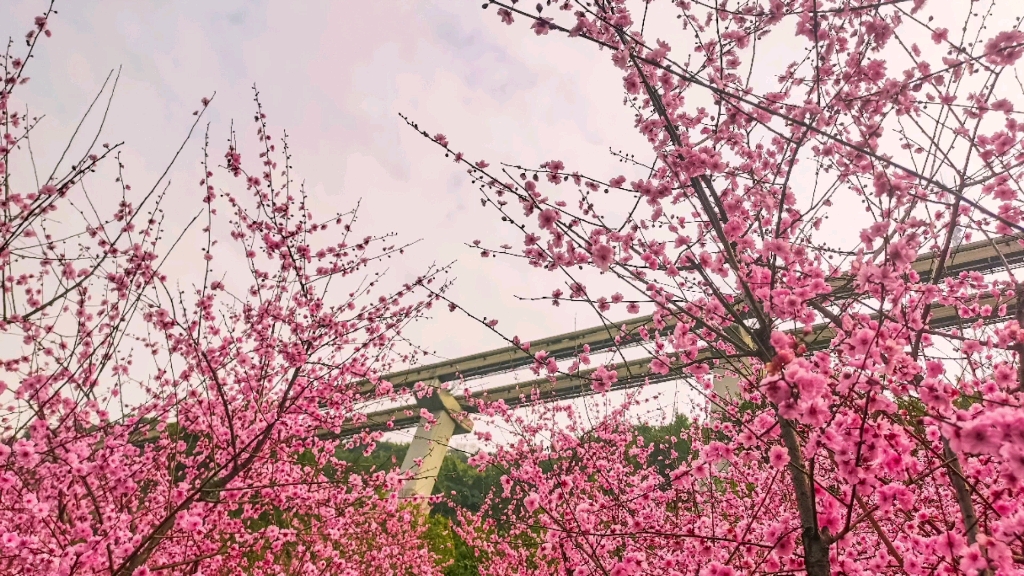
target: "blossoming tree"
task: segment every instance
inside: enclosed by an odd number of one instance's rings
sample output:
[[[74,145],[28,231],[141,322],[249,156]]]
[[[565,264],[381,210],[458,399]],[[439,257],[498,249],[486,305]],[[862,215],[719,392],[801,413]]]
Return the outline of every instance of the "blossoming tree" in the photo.
[[[647,154],[621,155],[635,175],[584,175],[556,159],[534,169],[470,161],[447,139],[407,122],[466,166],[488,205],[525,238],[519,249],[480,244],[486,255],[518,257],[558,278],[550,300],[593,310],[616,333],[621,316],[653,311],[651,323],[620,337],[640,339],[651,359],[647,374],[676,375],[716,409],[674,439],[689,448],[656,457],[628,426],[628,401],[595,423],[570,406],[545,408],[527,418],[486,403],[480,407],[520,432],[520,441],[476,457],[474,463],[507,471],[487,513],[463,516],[463,536],[478,547],[486,574],[608,575],[661,574],[1019,574],[1024,572],[1024,388],[1021,287],[1006,252],[1023,237],[1021,88],[1017,75],[1024,44],[1016,3],[922,0],[548,1],[533,8],[512,0],[484,1],[506,25],[526,25],[538,36],[560,35],[602,51],[621,72],[624,100],[651,149]],[[595,391],[607,391],[627,376],[586,353],[562,364],[534,349],[537,371],[564,379],[584,369]],[[957,271],[953,254],[962,242],[990,241],[995,253],[989,273]],[[933,322],[939,310],[951,310],[953,322]],[[923,253],[932,253],[924,268],[913,263]]]
[[[318,218],[293,179],[287,145],[277,146],[259,109],[255,118],[259,159],[254,171],[247,170],[233,133],[220,170],[204,155],[194,207],[199,212],[188,227],[175,227],[162,177],[148,190],[135,193],[121,175],[120,145],[98,144],[99,132],[76,161],[60,160],[49,175],[35,171],[30,146],[38,124],[16,97],[55,13],[52,3],[25,38],[24,54],[16,57],[14,42],[0,61],[4,81],[0,94],[0,266],[3,381],[0,396],[0,572],[7,574],[119,575],[174,574],[433,574],[433,559],[419,538],[423,525],[394,495],[403,478],[397,473],[356,474],[335,454],[340,441],[330,433],[357,418],[356,403],[393,391],[358,384],[409,357],[397,344],[404,325],[420,316],[435,297],[416,298],[417,285],[434,283],[438,270],[428,270],[415,284],[384,291],[374,264],[404,250],[390,235],[355,237],[354,212]],[[167,271],[170,249],[185,237],[206,239],[190,267],[199,278],[186,290]],[[115,77],[103,89],[112,95]],[[189,202],[178,199],[175,214]],[[197,110],[193,131],[204,116]]]

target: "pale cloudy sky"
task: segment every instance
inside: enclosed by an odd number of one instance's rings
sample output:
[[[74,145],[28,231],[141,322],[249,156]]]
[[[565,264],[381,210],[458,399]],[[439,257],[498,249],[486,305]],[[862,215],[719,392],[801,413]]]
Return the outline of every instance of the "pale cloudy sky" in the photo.
[[[51,19],[53,37],[41,43],[20,98],[48,116],[34,144],[40,164],[49,164],[110,70],[124,67],[103,141],[124,141],[128,178],[136,189],[148,188],[178,147],[201,97],[217,92],[210,114],[214,159],[222,156],[231,118],[241,127],[243,159],[254,159],[254,143],[252,85],[257,84],[274,133],[289,131],[295,166],[323,212],[342,210],[363,199],[362,231],[397,231],[404,240],[422,240],[404,261],[391,265],[395,275],[412,279],[426,263],[455,261],[453,297],[476,313],[499,318],[504,332],[533,338],[592,324],[597,320],[585,311],[517,301],[514,296],[547,294],[560,280],[515,262],[483,258],[463,244],[474,239],[519,240],[509,229],[502,229],[495,213],[482,208],[466,174],[397,117],[403,111],[432,133],[442,132],[469,157],[534,165],[558,157],[571,166],[609,177],[621,169],[607,148],[644,150],[645,144],[632,128],[632,112],[622,105],[620,76],[594,48],[553,35],[539,39],[523,26],[505,27],[476,0],[316,1],[236,0],[163,2],[146,0],[89,2],[57,0],[58,15]],[[444,312],[434,321],[417,326],[410,336],[449,358],[503,344],[499,339],[470,321]],[[172,175],[173,212],[183,221],[199,209],[200,137],[194,137]],[[34,16],[46,10],[46,0],[4,0],[0,6],[0,36],[14,36],[16,51]]]
[[[18,92],[35,113],[48,115],[33,143],[40,165],[50,165],[109,71],[122,67],[121,79],[103,141],[124,141],[128,179],[138,191],[149,187],[178,147],[203,96],[218,93],[209,113],[214,160],[222,156],[231,118],[241,130],[243,159],[255,159],[252,86],[257,83],[273,134],[288,130],[296,168],[323,214],[347,209],[362,199],[361,232],[397,231],[403,241],[422,240],[404,259],[391,265],[395,281],[411,280],[429,264],[455,261],[453,298],[476,314],[499,318],[503,332],[531,339],[597,323],[587,310],[518,301],[514,297],[546,295],[563,280],[512,261],[485,259],[464,244],[480,237],[495,245],[520,240],[492,211],[482,209],[467,174],[399,119],[402,111],[432,133],[441,132],[472,160],[504,161],[533,166],[558,157],[571,169],[606,178],[625,171],[607,149],[641,153],[650,149],[633,128],[633,112],[622,104],[621,72],[610,65],[608,53],[557,34],[537,38],[520,22],[507,28],[477,0],[178,0],[170,3],[153,0],[57,0],[58,15],[51,19],[53,37],[42,42],[30,70],[31,82]],[[415,326],[408,336],[446,358],[500,346],[503,341],[467,318],[441,311],[435,319]],[[172,175],[170,214],[182,224],[200,209],[200,135],[190,142]],[[13,36],[17,53],[34,17],[45,10],[48,0],[0,0],[0,37]],[[796,53],[783,36],[758,50],[769,68],[791,61]],[[830,241],[840,242],[846,234],[856,243],[854,219],[862,210],[854,203],[830,229]],[[185,245],[173,275],[187,282],[199,253],[197,243]],[[648,17],[648,26],[671,25],[675,20],[658,13],[660,2]],[[759,66],[755,78],[770,85],[774,76]],[[963,14],[941,13],[954,29]],[[116,201],[117,189],[91,191]],[[994,17],[999,29],[1010,26],[1008,18]]]
[[[232,118],[239,129],[243,163],[253,167],[256,154],[252,85],[257,85],[275,137],[288,130],[296,171],[312,193],[314,208],[325,214],[345,210],[362,200],[361,232],[398,232],[400,240],[421,240],[402,260],[389,264],[395,281],[412,280],[429,264],[455,261],[451,297],[476,314],[499,319],[502,332],[531,339],[595,325],[598,320],[590,310],[517,300],[515,296],[541,296],[564,284],[564,277],[535,270],[518,261],[484,258],[464,244],[480,238],[493,245],[521,240],[492,209],[483,209],[466,173],[398,118],[402,111],[432,133],[441,132],[469,158],[534,166],[558,157],[570,168],[606,178],[629,171],[608,153],[609,148],[640,153],[650,149],[632,126],[633,112],[622,103],[621,72],[610,65],[607,52],[555,35],[538,38],[523,25],[505,26],[477,0],[330,0],[101,1],[58,0],[50,26],[54,36],[41,42],[18,98],[46,117],[32,141],[37,161],[47,173],[110,70],[123,69],[101,142],[123,142],[127,179],[136,191],[149,189],[179,146],[203,97],[217,92],[209,112],[212,159],[221,162]],[[439,310],[435,317],[412,328],[407,334],[418,344],[449,358],[505,345],[502,340],[470,319]],[[202,134],[194,135],[172,173],[168,214],[180,227],[201,209],[199,185]],[[49,3],[45,0],[0,0],[0,37],[14,37],[14,53],[21,53],[24,34]],[[168,272],[187,286],[195,277],[203,237],[196,232],[178,250]],[[120,191],[111,180],[109,191],[93,183],[90,193],[114,203]]]

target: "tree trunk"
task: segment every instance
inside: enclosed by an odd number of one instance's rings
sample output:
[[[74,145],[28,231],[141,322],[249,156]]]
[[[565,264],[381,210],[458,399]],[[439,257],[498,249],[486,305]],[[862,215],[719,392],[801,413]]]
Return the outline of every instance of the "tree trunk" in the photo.
[[[804,461],[795,429],[790,421],[779,416],[782,437],[790,458],[789,468],[795,492],[802,528],[801,534],[804,551],[805,566],[808,576],[830,576],[829,543],[819,529],[817,520],[812,479]]]

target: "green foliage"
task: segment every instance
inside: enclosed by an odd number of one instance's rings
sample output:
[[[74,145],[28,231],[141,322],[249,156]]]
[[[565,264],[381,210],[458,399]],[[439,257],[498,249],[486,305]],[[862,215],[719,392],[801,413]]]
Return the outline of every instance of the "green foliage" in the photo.
[[[438,566],[443,566],[443,576],[479,576],[478,561],[474,552],[452,528],[451,521],[445,516],[432,513],[428,518],[428,527],[423,537],[431,551],[436,555]]]
[[[501,474],[492,468],[480,473],[467,463],[468,457],[465,453],[451,451],[445,456],[432,494],[445,496],[440,502],[432,505],[427,521],[427,528],[423,537],[432,553],[436,556],[445,576],[479,576],[478,563],[475,553],[452,528],[452,522],[456,520],[457,511],[461,509],[477,512],[492,489],[498,485]],[[370,453],[359,447],[351,450],[337,449],[337,459],[348,463],[355,472],[387,471],[400,466],[408,449],[407,445],[380,441]]]
[[[431,514],[426,519],[427,528],[422,536],[428,547],[435,554],[435,560],[438,566],[447,566],[455,561],[455,547],[454,540],[456,536],[452,530],[450,523],[447,518]]]
[[[459,509],[475,512],[479,511],[485,499],[499,484],[501,472],[491,466],[481,473],[467,463],[468,457],[464,452],[450,452],[443,462],[433,491],[434,495],[443,495],[444,499],[433,506],[432,513],[454,520]]]
[[[336,459],[349,464],[351,472],[366,473],[373,471],[387,471],[400,467],[409,445],[389,442],[378,442],[371,452],[366,453],[365,447],[356,447],[348,451],[339,445],[336,451]]]
[[[433,490],[433,495],[443,495],[445,499],[432,507],[431,514],[442,516],[451,520],[455,519],[457,510],[462,509],[477,512],[492,489],[498,485],[501,474],[498,470],[492,469],[480,472],[468,464],[468,456],[463,452],[450,451],[445,457]],[[369,455],[358,447],[352,450],[338,449],[337,458],[350,464],[352,471],[362,473],[384,470],[390,470],[400,466],[408,449],[407,445],[380,441]]]
[[[445,576],[479,576],[479,557],[453,529],[459,509],[477,513],[490,493],[500,486],[501,470],[489,468],[481,472],[469,465],[467,454],[450,450],[443,462],[432,494],[444,497],[432,506],[426,519],[427,527],[423,537],[431,550],[436,556]],[[648,462],[667,477],[668,472],[691,458],[691,441],[686,437],[692,423],[684,415],[680,415],[665,425],[640,425],[636,426],[637,442],[642,442],[644,447],[653,447]],[[400,466],[408,449],[407,445],[380,441],[368,454],[364,447],[357,446],[349,450],[339,448],[336,453],[337,460],[348,463],[350,471],[362,473],[391,470]],[[333,471],[325,471],[325,475],[333,476]],[[500,520],[496,528],[501,532]]]
[[[648,464],[658,470],[660,474],[667,478],[669,472],[678,466],[680,462],[689,460],[692,448],[692,442],[686,436],[685,432],[690,431],[691,423],[685,415],[679,413],[674,420],[664,425],[654,426],[643,424],[637,425],[635,429],[638,440],[642,439],[643,445],[647,447],[654,447],[648,459]]]

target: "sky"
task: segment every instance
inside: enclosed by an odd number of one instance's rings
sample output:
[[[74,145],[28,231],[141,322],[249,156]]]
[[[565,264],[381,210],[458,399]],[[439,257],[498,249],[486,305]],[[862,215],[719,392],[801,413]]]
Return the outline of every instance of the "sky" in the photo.
[[[432,133],[441,132],[469,158],[534,166],[553,158],[606,175],[617,169],[607,150],[645,145],[632,128],[632,113],[623,105],[617,72],[593,48],[553,36],[538,38],[522,26],[507,27],[473,1],[187,1],[77,2],[57,1],[58,14],[50,20],[53,37],[42,41],[21,96],[46,117],[34,144],[38,163],[48,166],[109,73],[120,68],[120,79],[102,141],[124,142],[127,179],[137,189],[154,181],[182,141],[202,97],[217,94],[208,112],[213,158],[221,158],[232,118],[241,133],[243,161],[254,144],[253,85],[257,86],[274,135],[288,131],[296,170],[322,213],[346,210],[361,200],[360,231],[398,233],[400,240],[419,242],[402,261],[390,263],[392,278],[413,279],[430,263],[454,263],[451,297],[477,315],[500,319],[502,331],[530,339],[593,325],[597,319],[570,309],[515,298],[547,294],[557,282],[516,261],[483,258],[464,244],[482,238],[495,244],[520,238],[502,227],[495,212],[482,208],[468,176],[430,142],[415,133],[397,115],[403,112]],[[446,313],[412,328],[408,336],[446,358],[503,345],[501,339],[469,319]],[[171,216],[183,224],[201,207],[198,181],[202,136],[193,136],[171,174],[174,203]],[[49,3],[38,0],[6,0],[0,8],[0,36],[15,37],[17,50],[35,15],[41,14]]]
[[[468,175],[433,144],[405,125],[398,113],[404,113],[432,134],[440,132],[469,158],[534,166],[561,158],[569,169],[607,178],[625,171],[608,149],[640,153],[650,148],[633,127],[633,111],[623,104],[620,72],[592,45],[556,34],[537,37],[521,22],[507,27],[477,0],[295,1],[280,0],[58,1],[50,25],[54,37],[42,40],[19,98],[30,103],[32,114],[46,114],[34,140],[36,161],[46,167],[55,161],[77,122],[111,71],[120,70],[120,79],[101,141],[123,142],[127,179],[137,190],[152,186],[185,137],[201,98],[217,93],[207,114],[213,159],[222,158],[232,119],[239,131],[244,160],[255,160],[253,85],[257,86],[273,135],[288,131],[294,166],[320,214],[344,211],[361,202],[360,232],[396,232],[400,241],[418,241],[403,259],[389,262],[393,282],[411,281],[431,264],[453,263],[450,297],[475,315],[499,319],[501,332],[528,340],[596,325],[598,319],[585,310],[517,299],[549,294],[561,281],[515,260],[484,258],[466,244],[481,238],[492,246],[522,239],[490,209],[484,209]],[[444,359],[502,346],[503,340],[469,318],[439,310],[435,317],[412,326],[406,335]],[[181,228],[200,208],[201,132],[189,140],[171,174],[169,217]],[[49,0],[4,0],[0,5],[0,37],[13,37],[17,52],[34,17],[44,12]],[[201,237],[193,233],[181,248],[171,276],[187,283],[195,269]],[[784,39],[765,47],[770,62],[789,62],[794,54]],[[120,193],[113,187],[92,191],[114,202]],[[857,232],[849,223],[831,230]]]
[[[492,245],[519,242],[519,233],[502,227],[496,212],[483,208],[467,174],[433,144],[404,124],[401,112],[432,134],[441,132],[469,158],[534,166],[557,157],[573,168],[608,178],[624,170],[608,149],[643,151],[648,146],[632,127],[633,112],[622,103],[621,73],[592,47],[554,35],[539,38],[522,25],[507,27],[476,1],[397,0],[388,2],[239,0],[158,2],[146,0],[91,2],[58,1],[49,25],[54,35],[40,42],[28,73],[32,80],[17,91],[33,115],[46,115],[32,140],[37,164],[51,167],[84,112],[112,71],[121,74],[100,142],[122,142],[126,179],[136,189],[149,189],[184,140],[201,98],[217,94],[207,112],[212,158],[222,158],[232,119],[239,132],[243,157],[252,167],[255,154],[253,85],[257,87],[274,136],[287,130],[295,168],[321,214],[344,211],[361,202],[360,232],[396,232],[400,241],[418,241],[402,260],[389,262],[392,281],[411,281],[431,263],[452,264],[450,297],[475,315],[499,319],[502,332],[528,340],[596,325],[598,320],[588,311],[517,299],[548,294],[561,282],[516,260],[484,258],[466,244],[480,238]],[[405,334],[443,359],[506,345],[502,339],[466,316],[439,311],[434,317],[411,327]],[[168,217],[179,230],[202,208],[199,186],[202,132],[192,136],[170,174]],[[24,47],[24,34],[49,3],[41,0],[5,0],[0,7],[0,37],[13,37],[15,53]],[[188,285],[203,239],[193,230],[177,251],[169,275]],[[94,187],[90,193],[115,202],[120,191],[111,181],[109,190]]]

